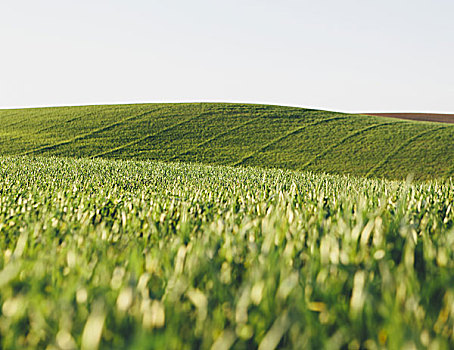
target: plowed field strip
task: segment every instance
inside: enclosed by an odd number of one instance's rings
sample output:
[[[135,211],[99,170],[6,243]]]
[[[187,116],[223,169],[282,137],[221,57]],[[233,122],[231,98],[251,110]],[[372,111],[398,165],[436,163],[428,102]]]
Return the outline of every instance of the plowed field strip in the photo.
[[[56,148],[85,138],[98,133],[108,130],[125,122],[140,118],[141,118],[156,111],[154,110],[152,111],[148,111],[144,113],[137,115],[131,116],[114,123],[108,125],[94,130],[88,133],[82,134],[68,140],[66,140],[50,145],[44,146],[28,151],[24,152],[23,155],[27,155],[42,151]]]
[[[392,124],[396,124],[399,122],[391,122],[389,123],[375,124],[362,129],[356,131],[346,136],[340,140],[336,143],[328,147],[322,152],[314,157],[304,164],[303,164],[301,169],[305,169],[307,167],[312,163],[317,160],[323,157],[330,152],[335,148],[339,146],[346,141],[365,132],[378,127]]]
[[[201,113],[197,115],[191,117],[180,122],[150,134],[146,135],[145,136],[133,141],[127,143],[122,145],[94,155],[90,158],[95,158],[103,156],[117,151],[139,143],[144,141],[163,132],[165,132],[174,128],[182,125],[206,114],[211,114],[211,112],[207,112],[205,113]]]
[[[252,158],[259,153],[264,151],[265,150],[269,147],[283,140],[288,137],[301,131],[308,127],[318,125],[323,123],[326,122],[334,120],[344,119],[347,117],[332,117],[334,118],[329,118],[317,121],[317,122],[307,124],[297,128],[273,140],[267,144],[260,148],[256,150],[247,156],[232,164],[233,166],[237,166],[240,165],[247,160],[251,158]]]
[[[443,126],[441,127],[440,127],[428,130],[425,131],[413,136],[396,148],[390,153],[380,162],[373,167],[367,172],[365,176],[368,177],[372,175],[380,168],[387,163],[390,159],[396,155],[401,151],[407,146],[417,139],[431,132],[434,132],[443,129],[447,128],[447,126]]]
[[[205,145],[219,138],[229,134],[245,126],[246,126],[256,120],[257,119],[251,119],[241,124],[224,132],[218,134],[196,145],[190,149],[183,152],[169,159],[171,160],[175,160],[179,158],[179,157],[189,153],[192,151],[196,150],[196,149]]]
[[[420,113],[366,113],[362,115],[383,117],[400,119],[418,121],[445,123],[454,123],[454,114]]]

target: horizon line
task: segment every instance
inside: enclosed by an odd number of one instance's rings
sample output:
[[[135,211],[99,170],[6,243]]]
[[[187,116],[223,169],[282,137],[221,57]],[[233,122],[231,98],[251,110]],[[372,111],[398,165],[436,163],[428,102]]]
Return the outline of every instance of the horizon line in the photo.
[[[454,111],[440,111],[418,110],[416,111],[407,109],[367,110],[355,110],[335,109],[317,106],[297,104],[285,104],[256,101],[252,102],[248,101],[211,100],[168,100],[166,101],[140,101],[118,102],[89,103],[73,104],[62,104],[38,105],[22,105],[8,106],[6,107],[0,106],[0,110],[31,109],[47,108],[70,107],[79,107],[111,105],[155,104],[162,103],[176,104],[195,103],[223,103],[242,104],[265,105],[273,106],[292,107],[310,109],[333,112],[352,114],[386,113],[399,113],[422,114],[437,114],[444,115],[448,114],[453,115]]]

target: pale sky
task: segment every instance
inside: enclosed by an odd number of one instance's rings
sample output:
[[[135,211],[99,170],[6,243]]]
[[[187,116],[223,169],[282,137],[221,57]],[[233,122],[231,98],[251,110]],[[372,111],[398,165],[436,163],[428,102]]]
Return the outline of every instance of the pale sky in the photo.
[[[0,0],[0,108],[147,102],[180,102],[221,101],[278,104],[354,112],[367,111],[454,112],[454,0],[172,0]]]

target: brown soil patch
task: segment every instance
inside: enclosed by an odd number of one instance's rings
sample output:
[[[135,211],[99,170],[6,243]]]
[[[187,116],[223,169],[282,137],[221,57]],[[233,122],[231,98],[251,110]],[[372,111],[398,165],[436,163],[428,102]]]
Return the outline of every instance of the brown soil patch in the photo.
[[[454,123],[454,114],[448,114],[414,113],[365,113],[365,115],[379,116],[386,117],[403,119],[419,121],[439,122],[446,123]]]

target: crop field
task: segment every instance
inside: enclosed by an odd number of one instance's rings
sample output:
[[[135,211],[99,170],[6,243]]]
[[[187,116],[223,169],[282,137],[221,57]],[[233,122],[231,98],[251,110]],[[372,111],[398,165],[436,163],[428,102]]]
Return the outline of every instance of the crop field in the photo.
[[[291,107],[264,105],[216,103],[183,103],[179,104],[145,104],[65,107],[0,110],[0,155],[24,155],[145,160],[174,161],[236,166],[251,166],[343,174],[404,181],[411,174],[415,180],[444,179],[454,176],[454,124],[421,122],[391,118],[339,113]]]
[[[147,161],[16,156],[2,156],[0,162],[0,347],[7,349],[244,349],[257,348],[262,349],[452,349],[454,345],[454,186],[453,181],[403,182],[288,170]],[[43,120],[41,129],[54,134],[61,146],[45,148],[45,138],[19,139],[37,154],[56,153],[67,145],[57,139],[58,131]],[[104,148],[94,149],[97,133],[86,129],[84,136],[73,140],[82,155],[106,152]],[[241,125],[253,125],[247,110],[235,117],[238,133],[224,134],[223,138],[242,137]],[[288,117],[289,127],[303,130],[308,125],[317,126],[317,113],[308,115],[305,124]],[[71,135],[71,126],[80,118],[67,112],[68,125],[61,127],[62,141]],[[270,133],[266,148],[267,153],[287,139]],[[367,137],[380,129],[362,123],[355,137]],[[257,152],[240,153],[233,161],[253,164]],[[304,163],[323,164],[324,155],[314,152]],[[132,138],[129,144],[116,144],[119,159],[124,145],[140,154]],[[409,131],[421,124],[402,122],[404,135],[415,135]],[[163,116],[157,130],[175,131]],[[189,155],[195,149],[189,137],[181,141]],[[337,144],[349,145],[352,139],[337,134]],[[205,141],[197,140],[202,148],[212,141],[207,133]],[[95,127],[107,133],[111,130],[99,123]],[[326,145],[327,156],[337,147]],[[345,124],[351,134],[356,132],[351,124]],[[176,116],[173,122],[184,123],[184,118]],[[384,163],[393,165],[393,156]],[[148,144],[155,140],[142,137]],[[421,137],[418,142],[431,142]],[[112,114],[111,125],[117,120]],[[401,152],[405,147],[393,147]]]

